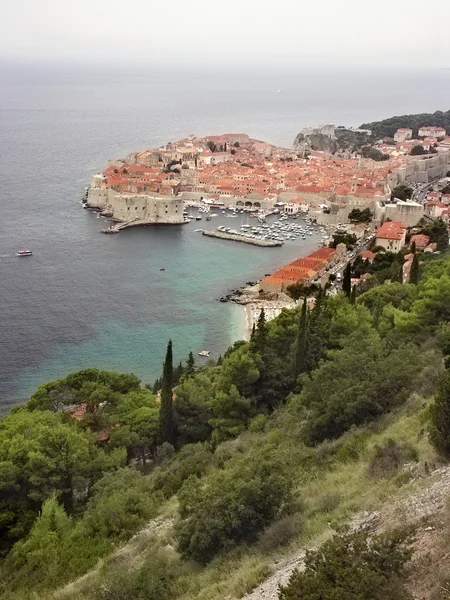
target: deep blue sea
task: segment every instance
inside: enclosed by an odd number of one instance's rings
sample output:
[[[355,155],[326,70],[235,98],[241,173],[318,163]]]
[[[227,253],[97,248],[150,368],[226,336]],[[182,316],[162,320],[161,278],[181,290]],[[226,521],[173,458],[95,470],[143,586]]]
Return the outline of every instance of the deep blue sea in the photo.
[[[147,382],[159,376],[168,339],[173,339],[175,360],[185,359],[189,351],[210,350],[213,358],[224,352],[228,345],[243,335],[243,308],[217,302],[219,296],[311,250],[318,242],[312,238],[293,242],[277,249],[264,249],[205,238],[194,231],[201,222],[185,226],[133,229],[112,237],[100,234],[105,222],[80,206],[80,199],[92,173],[105,167],[108,158],[123,156],[133,150],[147,148],[194,133],[246,132],[253,137],[289,147],[301,127],[322,122],[351,125],[399,114],[450,109],[450,72],[313,70],[290,72],[192,73],[159,72],[131,73],[12,69],[2,66],[0,76],[0,410],[24,400],[41,383],[87,366],[134,372]],[[14,253],[22,247],[33,249],[32,258],[19,258]],[[225,218],[220,214],[212,224],[220,224]]]

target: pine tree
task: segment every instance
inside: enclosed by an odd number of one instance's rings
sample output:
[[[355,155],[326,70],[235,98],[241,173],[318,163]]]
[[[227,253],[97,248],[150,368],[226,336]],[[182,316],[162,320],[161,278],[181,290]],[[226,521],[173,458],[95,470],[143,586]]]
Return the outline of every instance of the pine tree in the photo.
[[[356,285],[353,285],[352,287],[350,299],[351,304],[353,304],[353,306],[356,302]]]
[[[409,282],[412,284],[417,284],[419,279],[419,263],[418,256],[419,255],[415,254],[414,255],[411,267],[410,272]]]
[[[175,428],[174,421],[172,392],[173,384],[173,366],[172,343],[173,342],[169,341],[165,360],[163,368],[162,385],[159,420],[159,443],[160,445],[167,442],[173,445],[175,440]]]
[[[343,284],[342,289],[345,294],[346,294],[347,298],[350,298],[351,292],[351,267],[350,263],[347,263],[347,264],[344,271],[343,280]]]
[[[308,336],[307,328],[308,324],[307,313],[307,304],[305,297],[302,307],[298,331],[294,345],[294,375],[296,378],[302,373],[306,371],[307,363],[307,334]]]

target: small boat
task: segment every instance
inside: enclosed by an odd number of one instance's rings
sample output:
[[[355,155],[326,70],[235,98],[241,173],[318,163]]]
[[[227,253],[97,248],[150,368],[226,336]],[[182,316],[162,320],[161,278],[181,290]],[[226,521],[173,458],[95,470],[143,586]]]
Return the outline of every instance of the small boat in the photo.
[[[166,268],[163,267],[159,268],[159,271],[165,271],[165,269]]]
[[[196,229],[193,231],[197,232],[201,232],[204,230],[202,229]]]
[[[204,350],[199,352],[199,356],[205,357],[209,357],[210,353],[210,351],[209,351]]]
[[[30,256],[32,255],[32,251],[30,250],[24,249],[26,250],[19,250],[17,253],[18,256]]]
[[[202,217],[200,216],[196,216],[195,218],[197,221],[202,220]]]

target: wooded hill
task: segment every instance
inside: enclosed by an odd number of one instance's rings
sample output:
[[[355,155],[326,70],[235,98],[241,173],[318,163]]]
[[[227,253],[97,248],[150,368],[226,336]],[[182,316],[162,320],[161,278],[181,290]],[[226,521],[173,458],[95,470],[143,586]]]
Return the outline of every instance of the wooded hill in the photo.
[[[436,126],[444,128],[447,132],[450,131],[450,110],[445,112],[441,111],[437,111],[433,113],[427,113],[407,115],[395,116],[381,121],[377,121],[369,123],[365,123],[360,126],[361,129],[368,129],[372,131],[372,137],[376,140],[386,137],[393,138],[393,137],[398,128],[409,128],[413,130],[413,137],[417,137],[419,128],[423,126]]]

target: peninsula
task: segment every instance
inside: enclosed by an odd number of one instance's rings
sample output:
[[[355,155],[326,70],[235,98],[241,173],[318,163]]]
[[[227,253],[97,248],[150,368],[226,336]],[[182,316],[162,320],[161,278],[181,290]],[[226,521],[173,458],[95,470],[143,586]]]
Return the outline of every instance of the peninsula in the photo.
[[[126,227],[155,224],[183,224],[187,219],[186,205],[195,204],[208,211],[211,207],[258,213],[278,210],[289,215],[306,211],[318,224],[328,226],[346,222],[352,209],[370,210],[378,222],[385,218],[413,225],[423,216],[423,206],[410,199],[402,203],[392,202],[393,192],[400,184],[426,184],[446,174],[450,168],[449,139],[442,128],[424,127],[413,137],[413,131],[398,130],[393,139],[374,139],[371,130],[354,130],[357,145],[342,144],[343,135],[346,140],[353,135],[351,131],[329,125],[305,129],[296,139],[293,150],[250,138],[246,133],[214,135],[203,137],[193,135],[157,148],[133,153],[121,159],[111,160],[104,171],[94,175],[84,198],[85,207],[99,211],[118,225],[106,231],[115,232]],[[323,138],[329,141],[325,144],[317,144]]]

